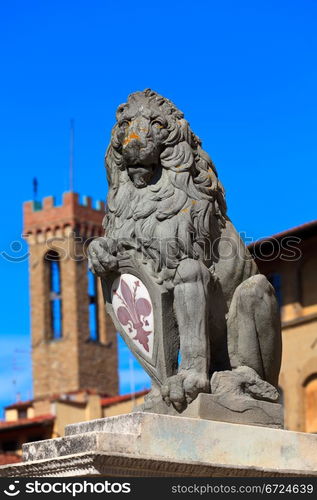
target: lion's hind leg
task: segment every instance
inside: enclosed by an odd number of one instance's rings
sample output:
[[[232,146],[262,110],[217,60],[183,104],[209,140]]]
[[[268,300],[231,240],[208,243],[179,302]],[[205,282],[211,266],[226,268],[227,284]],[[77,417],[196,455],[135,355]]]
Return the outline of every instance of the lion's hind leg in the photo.
[[[231,366],[234,369],[243,366],[251,368],[265,381],[275,387],[277,386],[281,359],[281,333],[279,309],[273,288],[264,275],[255,275],[241,283],[235,290],[229,310],[227,322],[228,342],[228,348]]]

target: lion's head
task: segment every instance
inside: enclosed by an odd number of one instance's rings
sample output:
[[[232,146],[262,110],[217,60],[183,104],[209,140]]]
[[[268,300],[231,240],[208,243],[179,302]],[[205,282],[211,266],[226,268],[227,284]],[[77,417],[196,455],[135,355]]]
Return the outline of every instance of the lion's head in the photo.
[[[146,90],[142,92],[137,92],[129,96],[127,103],[119,106],[116,113],[117,122],[113,131],[111,145],[117,153],[121,154],[121,164],[119,168],[127,169],[129,176],[134,184],[138,189],[144,187],[153,180],[164,163],[164,154],[161,161],[161,156],[166,149],[184,141],[191,144],[195,137],[190,135],[187,122],[183,118],[183,113],[176,109],[171,102],[150,90]]]
[[[216,225],[221,226],[226,218],[226,208],[223,189],[217,175],[215,167],[207,153],[201,147],[201,141],[192,131],[182,112],[170,101],[150,89],[140,92],[129,95],[127,103],[118,106],[116,117],[117,121],[112,132],[111,141],[106,154],[106,166],[108,174],[109,191],[108,196],[108,213],[105,219],[105,227],[108,236],[138,238],[147,241],[155,236],[159,228],[152,228],[159,222],[169,221],[169,227],[174,224],[171,234],[187,234],[190,230],[193,242],[203,239],[210,239]],[[186,212],[186,220],[173,220],[173,216]]]

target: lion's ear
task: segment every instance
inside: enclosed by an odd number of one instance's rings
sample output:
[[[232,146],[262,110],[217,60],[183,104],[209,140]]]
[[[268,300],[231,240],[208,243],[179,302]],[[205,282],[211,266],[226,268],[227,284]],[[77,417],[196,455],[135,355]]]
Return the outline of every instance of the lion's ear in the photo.
[[[178,120],[178,124],[179,124],[181,129],[183,133],[183,140],[184,140],[190,144],[191,143],[190,138],[191,138],[191,134],[189,124],[184,118],[182,118]]]

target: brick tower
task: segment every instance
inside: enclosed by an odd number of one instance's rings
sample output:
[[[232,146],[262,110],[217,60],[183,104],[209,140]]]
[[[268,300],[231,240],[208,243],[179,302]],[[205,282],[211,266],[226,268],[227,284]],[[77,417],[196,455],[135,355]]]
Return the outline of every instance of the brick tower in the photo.
[[[62,206],[55,206],[53,197],[44,198],[43,203],[27,201],[24,205],[24,233],[29,244],[32,334],[32,354],[34,389],[34,399],[46,398],[53,395],[86,390],[96,391],[100,394],[114,395],[118,393],[117,347],[116,333],[110,318],[105,312],[100,283],[87,269],[86,249],[90,239],[101,234],[101,226],[104,210],[104,203],[99,201],[97,207],[93,209],[91,198],[85,197],[83,206],[79,202],[79,197],[75,192],[64,193]]]

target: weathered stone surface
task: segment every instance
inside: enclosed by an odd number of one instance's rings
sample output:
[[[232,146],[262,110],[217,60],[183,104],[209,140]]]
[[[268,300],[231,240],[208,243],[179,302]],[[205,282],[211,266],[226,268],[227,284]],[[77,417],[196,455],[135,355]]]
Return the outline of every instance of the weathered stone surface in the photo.
[[[272,427],[282,429],[283,427],[283,407],[279,404],[256,400],[252,398],[227,396],[223,395],[204,394],[200,394],[194,402],[187,409],[184,416],[188,417],[214,420],[239,424],[243,424]]]
[[[72,436],[40,441],[33,443],[23,445],[23,461],[39,460],[71,455],[72,454],[83,453],[89,450],[95,450],[99,451],[123,453],[128,449],[132,452],[135,452],[134,446],[136,443],[135,439],[131,441],[131,437],[135,437],[135,434],[122,434],[119,428],[117,433],[97,432],[90,432],[77,436]]]
[[[153,380],[153,393],[146,400],[143,410],[169,413],[168,406],[172,405],[177,412],[184,412],[200,393],[214,393],[210,386],[211,376],[217,372],[226,372],[226,378],[218,377],[217,393],[221,393],[223,380],[227,393],[244,392],[253,399],[276,402],[278,398],[277,383],[281,359],[281,343],[279,310],[273,288],[265,277],[259,274],[256,265],[227,214],[224,191],[213,163],[181,112],[173,103],[150,89],[129,95],[127,103],[119,106],[106,157],[106,163],[109,187],[103,237],[95,239],[89,247],[89,267],[101,278],[107,308],[120,334]]]
[[[110,433],[114,432],[118,432],[118,428],[120,428],[120,434],[135,434],[137,435],[141,433],[142,425],[144,421],[144,414],[141,412],[136,412],[134,413],[98,419],[67,425],[65,429],[65,437],[74,435],[92,432],[106,432]]]
[[[182,413],[178,413],[176,409],[172,406],[168,407],[161,402],[153,407],[153,412],[162,414],[192,418],[197,418],[216,421],[231,422],[231,423],[262,426],[282,429],[284,421],[282,405],[265,401],[256,400],[250,397],[240,396],[210,394],[200,393],[194,401]]]
[[[140,475],[154,475],[153,470],[159,475],[171,476],[176,475],[252,476],[259,475],[281,476],[290,475],[317,475],[317,439],[316,435],[252,426],[234,424],[182,417],[183,418],[146,413],[135,413],[126,415],[72,425],[67,428],[67,437],[41,442],[29,443],[23,446],[24,459],[29,461],[17,466],[7,466],[0,468],[0,475],[67,475],[109,474],[127,476],[135,474]]]

